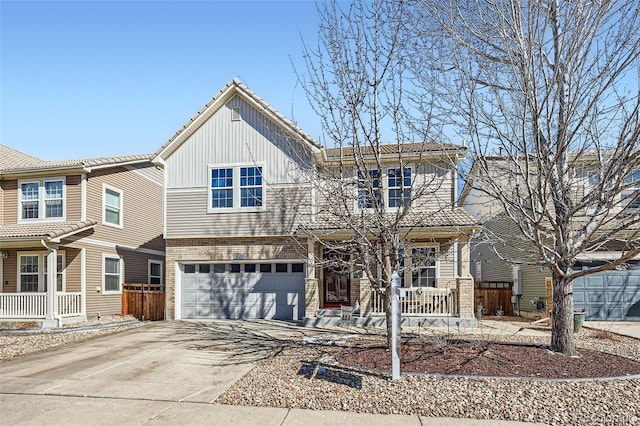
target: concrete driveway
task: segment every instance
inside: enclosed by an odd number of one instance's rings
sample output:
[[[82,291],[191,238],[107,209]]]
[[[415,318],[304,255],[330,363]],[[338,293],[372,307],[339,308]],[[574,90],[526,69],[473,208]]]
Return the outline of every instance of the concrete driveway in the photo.
[[[306,330],[286,323],[271,321],[176,321],[152,323],[123,332],[68,346],[64,348],[11,360],[0,364],[0,424],[17,424],[56,423],[51,416],[54,412],[60,415],[60,397],[67,397],[64,402],[68,405],[65,424],[88,424],[139,423],[133,419],[150,419],[162,409],[157,402],[207,403],[212,401],[262,359],[269,356],[291,337],[319,331]],[[90,400],[98,417],[80,419],[78,408]],[[148,404],[133,404],[134,401],[148,401]],[[122,408],[109,412],[109,406]]]

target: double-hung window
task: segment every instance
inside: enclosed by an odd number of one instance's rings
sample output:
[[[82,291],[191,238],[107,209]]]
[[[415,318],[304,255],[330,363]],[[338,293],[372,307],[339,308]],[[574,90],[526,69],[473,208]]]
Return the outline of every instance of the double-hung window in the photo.
[[[358,208],[363,209],[369,209],[374,207],[374,205],[379,205],[381,201],[379,170],[373,169],[368,171],[368,176],[360,171],[358,171]]]
[[[419,247],[412,249],[412,287],[435,287],[437,274],[436,255],[437,251],[435,247]]]
[[[208,212],[253,211],[259,211],[263,209],[265,203],[264,190],[263,167],[258,165],[238,165],[230,166],[226,165],[222,167],[209,166],[209,199]]]
[[[262,167],[240,167],[240,189],[241,193],[240,197],[241,203],[241,207],[258,207],[262,206]]]
[[[218,208],[233,208],[233,168],[215,168],[211,170],[211,208],[217,209]]]
[[[121,260],[119,257],[105,255],[103,258],[103,293],[120,293],[121,289],[122,277],[121,273],[122,269]]]
[[[406,207],[410,200],[412,177],[411,168],[406,167],[402,169],[398,168],[388,169],[387,173],[388,185],[388,206],[393,208],[402,206]]]
[[[162,272],[163,266],[163,262],[154,260],[148,260],[148,282],[151,284],[162,284],[162,278],[163,274]]]
[[[103,222],[107,225],[123,228],[123,194],[120,190],[104,185],[103,202]]]
[[[20,181],[19,186],[19,221],[46,220],[64,220],[65,178],[60,179],[46,179],[30,181]]]
[[[47,253],[33,253],[18,254],[19,270],[19,284],[18,288],[20,292],[47,292],[47,276],[48,272]],[[58,251],[56,258],[56,266],[57,272],[55,280],[56,284],[56,291],[62,292],[65,288],[65,256],[63,251]]]

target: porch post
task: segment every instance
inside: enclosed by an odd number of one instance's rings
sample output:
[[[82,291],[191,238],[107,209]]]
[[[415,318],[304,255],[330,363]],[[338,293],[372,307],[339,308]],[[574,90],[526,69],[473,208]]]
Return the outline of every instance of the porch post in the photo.
[[[318,284],[318,280],[316,276],[315,247],[315,243],[313,239],[309,239],[307,242],[308,249],[307,268],[307,277],[305,280],[305,298],[304,317],[316,317],[319,307]]]
[[[57,288],[57,251],[55,248],[47,247],[47,253],[46,257],[47,267],[46,281],[47,285],[47,308],[46,319],[53,320],[57,315],[57,299],[56,294]]]
[[[81,313],[86,319],[86,298],[87,294],[86,281],[86,249],[81,247],[80,254],[80,265],[81,269],[80,273],[81,305]]]
[[[457,278],[459,303],[459,318],[474,318],[474,281],[470,273],[470,239],[462,239],[460,242],[460,277]]]

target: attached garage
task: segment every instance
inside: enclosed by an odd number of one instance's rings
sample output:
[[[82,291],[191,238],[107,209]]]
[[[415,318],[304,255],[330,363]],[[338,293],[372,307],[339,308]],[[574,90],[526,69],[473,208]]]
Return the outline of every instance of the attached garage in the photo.
[[[574,281],[574,310],[586,310],[586,320],[601,321],[606,320],[629,321],[640,321],[640,270],[636,269],[625,271],[608,271],[582,277]]]
[[[183,263],[180,267],[181,278],[180,303],[182,318],[199,319],[258,319],[301,320],[304,313],[305,268],[303,263],[217,263],[213,264],[203,263]]]

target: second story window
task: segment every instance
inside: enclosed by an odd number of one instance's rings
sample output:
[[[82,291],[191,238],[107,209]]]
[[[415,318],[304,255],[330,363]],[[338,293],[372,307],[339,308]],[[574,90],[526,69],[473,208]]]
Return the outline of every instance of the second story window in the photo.
[[[209,169],[210,184],[209,191],[209,201],[208,212],[251,211],[262,210],[264,203],[264,196],[263,167],[259,166],[249,166],[239,165],[237,166],[211,167]]]
[[[368,209],[373,208],[375,204],[379,204],[381,202],[380,181],[378,170],[373,169],[368,171],[368,176],[358,170],[358,207],[361,209]]]
[[[19,201],[19,215],[20,221],[41,220],[64,220],[64,214],[65,183],[64,179],[44,179],[36,181],[20,182]]]
[[[640,169],[630,174],[626,179],[625,184],[629,186],[622,191],[622,202],[625,207],[629,209],[633,209],[635,213],[635,211],[640,209]]]
[[[211,170],[211,208],[233,208],[233,168],[215,168]]]
[[[410,196],[412,180],[411,168],[404,168],[401,173],[401,169],[397,168],[398,169],[388,169],[387,175],[388,179],[388,203],[389,207],[394,207],[407,206],[410,200]]]
[[[247,207],[262,206],[262,167],[241,167],[240,172],[241,207]]]
[[[103,222],[107,225],[118,227],[123,227],[122,214],[122,191],[108,186],[104,186],[103,203]]]

